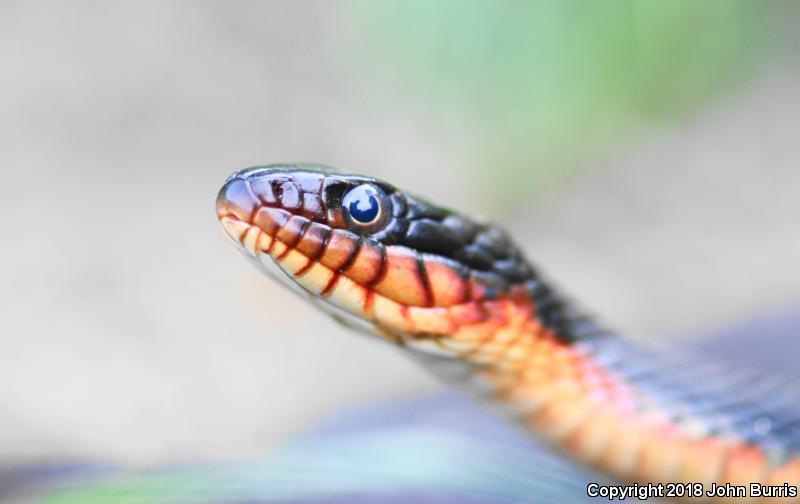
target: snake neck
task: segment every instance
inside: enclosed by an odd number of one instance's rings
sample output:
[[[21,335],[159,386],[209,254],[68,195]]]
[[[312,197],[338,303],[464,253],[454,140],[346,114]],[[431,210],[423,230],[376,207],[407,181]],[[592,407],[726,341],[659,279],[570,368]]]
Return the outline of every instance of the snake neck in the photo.
[[[596,352],[614,338],[597,324],[582,315],[571,305],[558,298],[554,292],[537,281],[531,281],[543,287],[512,291],[512,295],[479,303],[479,314],[475,313],[475,305],[451,307],[449,316],[459,322],[454,330],[445,336],[423,336],[403,342],[426,356],[425,363],[437,374],[442,374],[436,367],[447,367],[446,381],[452,382],[466,382],[466,389],[473,396],[477,389],[483,400],[509,407],[516,418],[533,430],[542,431],[543,424],[538,420],[543,409],[557,402],[574,403],[586,399],[588,391],[600,391],[612,399],[631,396],[633,392],[626,384],[616,379],[597,363]],[[561,429],[565,432],[570,428],[569,422],[560,422],[556,425],[548,421],[546,425],[549,430]],[[460,372],[452,372],[461,363]],[[560,432],[548,433],[557,438]]]
[[[743,406],[747,399],[732,399],[724,387],[715,386],[713,378],[706,388],[697,384],[698,375],[724,373],[717,380],[739,382],[739,370],[719,371],[703,359],[687,360],[685,355],[658,355],[614,335],[602,332],[588,321],[572,315],[572,308],[560,302],[565,318],[557,320],[572,331],[564,335],[552,321],[542,317],[534,301],[522,299],[504,299],[483,303],[489,317],[483,322],[465,325],[435,343],[449,358],[437,360],[429,357],[423,362],[438,375],[553,446],[589,466],[623,480],[642,482],[701,482],[709,489],[712,484],[757,482],[776,485],[800,480],[800,462],[792,448],[798,443],[790,425],[775,429],[772,437],[753,437],[754,416]],[[783,397],[786,389],[776,388],[775,408],[795,407]],[[754,403],[749,408],[766,412],[763,406]],[[752,380],[764,387],[763,379]]]

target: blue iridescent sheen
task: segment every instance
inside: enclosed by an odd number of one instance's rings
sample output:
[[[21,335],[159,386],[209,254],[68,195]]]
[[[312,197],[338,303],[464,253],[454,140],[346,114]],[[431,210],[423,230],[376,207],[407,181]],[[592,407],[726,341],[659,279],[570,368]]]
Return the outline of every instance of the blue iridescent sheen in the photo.
[[[369,224],[375,221],[380,215],[380,202],[377,195],[377,189],[371,185],[365,184],[356,187],[348,192],[344,197],[342,202],[344,207],[347,209],[351,217],[356,223],[363,224]]]

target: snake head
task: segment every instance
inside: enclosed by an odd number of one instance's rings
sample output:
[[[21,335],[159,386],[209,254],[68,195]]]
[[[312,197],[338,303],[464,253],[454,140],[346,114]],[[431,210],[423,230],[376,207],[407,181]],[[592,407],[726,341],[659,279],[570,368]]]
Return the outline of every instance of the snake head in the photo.
[[[245,169],[230,176],[220,191],[216,203],[217,216],[227,235],[265,270],[328,311],[374,333],[389,335],[398,340],[449,336],[466,324],[478,324],[492,317],[492,304],[505,300],[529,299],[539,285],[532,270],[502,230],[440,207],[402,191],[387,182],[371,177],[339,173],[328,167],[313,165],[272,165]]]

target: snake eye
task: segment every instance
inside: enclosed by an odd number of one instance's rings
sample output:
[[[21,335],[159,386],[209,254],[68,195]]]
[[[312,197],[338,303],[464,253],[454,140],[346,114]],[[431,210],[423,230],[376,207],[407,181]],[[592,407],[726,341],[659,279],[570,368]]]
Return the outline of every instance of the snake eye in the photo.
[[[378,188],[370,184],[363,184],[354,188],[347,192],[342,200],[342,205],[346,213],[350,216],[350,220],[357,225],[362,226],[369,226],[379,221],[382,215],[382,203],[385,198],[385,194]]]

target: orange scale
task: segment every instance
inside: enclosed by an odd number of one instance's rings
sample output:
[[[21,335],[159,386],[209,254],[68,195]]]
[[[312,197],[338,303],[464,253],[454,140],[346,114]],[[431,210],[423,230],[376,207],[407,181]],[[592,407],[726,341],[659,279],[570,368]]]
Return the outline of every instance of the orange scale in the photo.
[[[513,402],[519,399],[527,400],[534,396],[543,397],[545,393],[545,387],[551,382],[546,377],[538,380],[530,380],[518,381],[516,386],[508,391],[507,398],[509,401]]]
[[[425,280],[421,277],[416,252],[411,249],[401,246],[387,246],[383,276],[374,283],[373,287],[376,292],[399,303],[409,306],[431,306],[430,297]]]
[[[488,342],[485,342],[480,345],[477,353],[484,354],[490,354],[499,356],[503,354],[506,348],[504,345],[495,344],[492,340]],[[498,359],[497,363],[503,362],[503,359]]]
[[[705,488],[710,488],[711,484],[718,481],[724,467],[726,456],[729,450],[729,444],[716,437],[711,437],[693,440],[686,444],[676,477],[677,482],[698,482],[703,484]]]
[[[618,415],[613,412],[599,408],[591,416],[591,420],[583,423],[564,439],[562,446],[568,453],[587,463],[593,462],[600,457],[608,445],[611,436],[614,432],[619,421]]]
[[[520,333],[518,329],[513,327],[506,327],[496,331],[491,339],[494,344],[504,345],[512,343],[520,338]]]
[[[536,369],[532,369],[528,368],[520,374],[520,379],[521,383],[532,384],[537,384],[550,381],[553,379],[553,375],[552,370],[543,368]]]
[[[728,482],[735,485],[749,485],[750,482],[757,482],[762,481],[767,474],[767,465],[763,452],[757,447],[751,445],[739,444],[735,444],[732,448],[728,455],[726,463],[719,483],[724,483]]]
[[[324,253],[320,256],[319,261],[325,266],[334,271],[338,272],[349,263],[356,252],[357,241],[355,235],[349,232],[337,229],[333,229],[330,234]]]
[[[317,223],[312,222],[308,226],[301,240],[295,246],[296,249],[308,257],[316,260],[323,253],[326,241],[330,232],[327,227]]]
[[[548,368],[550,367],[550,361],[548,360],[546,355],[542,355],[538,350],[534,349],[528,357],[528,363],[529,367],[533,370],[538,370]]]
[[[597,465],[608,472],[623,478],[630,478],[635,475],[636,470],[640,457],[642,447],[649,434],[648,429],[634,416],[621,416],[615,430],[609,438],[606,449],[598,460]]]
[[[257,226],[266,233],[274,237],[278,230],[288,222],[291,216],[289,212],[281,209],[269,207],[260,207],[253,218],[253,224]]]
[[[579,401],[583,401],[585,395],[584,391],[576,381],[567,379],[550,379],[552,380],[540,384],[541,390],[555,397]]]
[[[363,285],[368,286],[372,284],[381,275],[384,265],[383,253],[380,246],[373,242],[363,241],[355,256],[343,273],[353,280]]]
[[[518,345],[514,345],[510,347],[506,347],[504,353],[504,358],[509,360],[518,362],[527,361],[528,357],[530,356],[531,352],[530,348],[523,344]]]
[[[275,238],[285,243],[291,248],[295,246],[300,240],[306,226],[309,225],[309,220],[304,217],[293,215],[275,234]]]
[[[514,410],[522,420],[534,412],[539,410],[547,404],[547,398],[531,393],[527,395],[516,393],[512,406]],[[510,395],[506,389],[500,389],[496,391],[496,397],[502,400],[507,400]]]
[[[507,392],[518,385],[518,379],[513,374],[501,372],[494,372],[488,371],[480,374],[486,381],[496,395],[501,396],[505,396]]]
[[[770,474],[767,480],[769,485],[781,485],[785,483],[793,485],[800,485],[800,460],[796,457],[789,460],[782,465],[773,470]]]
[[[568,376],[572,378],[576,381],[582,381],[581,378],[583,376],[575,367],[568,364],[563,364],[556,362],[548,366],[554,376]]]
[[[526,334],[521,332],[517,331],[517,336],[509,340],[506,344],[509,349],[514,348],[525,349],[531,356],[535,348],[535,341]]]
[[[440,307],[432,308],[409,307],[409,314],[418,332],[440,335],[446,335],[450,334],[457,329],[457,325],[450,320],[446,309]]]
[[[446,263],[438,259],[434,256],[426,256],[423,260],[428,280],[431,290],[434,306],[451,306],[459,304],[467,300],[467,283],[458,272]]]
[[[283,242],[274,238],[272,245],[273,246],[269,249],[269,253],[273,258],[280,259],[287,253],[289,249],[287,245]]]
[[[267,234],[268,233],[261,232],[258,237],[256,245],[256,249],[260,252],[264,253],[268,253],[273,244],[274,238]]]
[[[461,342],[467,342],[481,344],[491,339],[497,328],[492,324],[483,323],[485,324],[468,325],[460,327],[456,332],[451,335],[449,339]]]
[[[452,319],[461,325],[470,325],[480,323],[486,321],[488,317],[487,313],[479,303],[475,302],[469,302],[449,307],[450,315]]]
[[[524,373],[528,370],[532,368],[530,361],[530,355],[526,358],[516,359],[508,359],[503,362],[499,362],[498,365],[509,372],[511,372],[518,376],[520,380],[524,380]]]
[[[592,420],[591,416],[597,406],[582,401],[557,398],[552,400],[531,415],[526,421],[527,425],[546,438],[552,440],[561,440],[577,430],[586,422]]]
[[[549,365],[542,365],[544,366],[539,366],[535,373],[536,374],[526,375],[526,381],[536,378],[539,378],[549,380],[553,380],[559,376],[560,371],[556,367]]]
[[[766,480],[766,485],[777,486],[787,485],[796,487],[800,486],[800,460],[793,458],[782,465],[771,471]],[[762,502],[785,503],[793,502],[795,503],[800,502],[800,491],[797,497],[764,497]]]
[[[638,479],[643,481],[662,482],[674,481],[679,473],[681,460],[687,444],[685,439],[680,433],[668,430],[657,430],[645,438],[642,446],[641,457],[637,470]]]
[[[554,343],[551,339],[547,338],[539,338],[534,340],[536,351],[542,353],[547,353],[551,355],[555,353],[555,349],[556,347]]]

